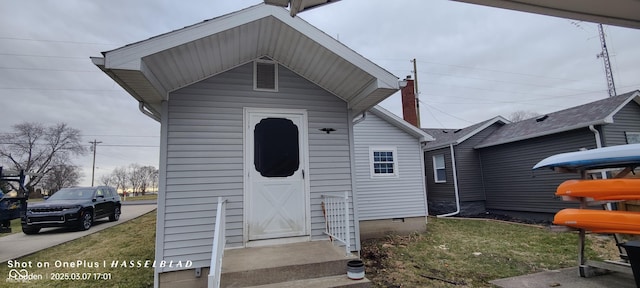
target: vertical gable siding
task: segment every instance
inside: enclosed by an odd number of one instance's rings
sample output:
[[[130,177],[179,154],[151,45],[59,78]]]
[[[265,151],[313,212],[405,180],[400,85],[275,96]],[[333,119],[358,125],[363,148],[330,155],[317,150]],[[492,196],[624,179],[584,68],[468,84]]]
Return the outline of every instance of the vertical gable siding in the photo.
[[[375,115],[369,112],[365,120],[355,125],[354,130],[356,173],[359,220],[370,220],[425,216],[426,212],[425,195],[422,172],[421,151],[419,140]],[[388,178],[372,178],[370,168],[371,162],[370,147],[387,146],[396,148],[396,156],[398,177]]]
[[[164,244],[163,251],[165,260],[178,259],[192,260],[195,267],[205,267],[209,265],[215,217],[215,206],[218,195],[227,198],[227,247],[243,246],[243,133],[243,107],[294,109],[306,109],[308,113],[309,162],[308,173],[311,189],[311,217],[312,239],[322,238],[325,224],[321,208],[320,193],[333,193],[351,190],[347,107],[345,102],[281,66],[279,68],[279,92],[261,92],[253,90],[252,62],[171,93],[169,98],[166,206],[166,217],[164,225]],[[325,127],[335,128],[335,132],[327,134],[318,130]]]
[[[453,182],[453,170],[452,170],[450,149],[447,145],[447,147],[430,151],[426,151],[424,155],[425,168],[425,177],[427,189],[427,198],[429,202],[434,201],[455,201],[455,194]],[[434,175],[433,156],[444,154],[445,161],[446,181],[445,183],[436,183],[435,180]]]
[[[581,129],[540,137],[494,146],[479,149],[482,163],[486,198],[486,209],[534,212],[553,213],[567,207],[578,207],[575,203],[563,201],[555,195],[556,187],[565,180],[581,178],[578,174],[568,173],[557,173],[548,169],[532,171],[532,167],[544,158],[560,153],[577,151],[582,148],[595,149],[595,141],[594,134],[587,128]]]
[[[614,117],[614,123],[602,126],[604,137],[603,146],[610,146],[627,144],[625,132],[640,132],[640,106],[634,101],[632,101],[624,106]]]

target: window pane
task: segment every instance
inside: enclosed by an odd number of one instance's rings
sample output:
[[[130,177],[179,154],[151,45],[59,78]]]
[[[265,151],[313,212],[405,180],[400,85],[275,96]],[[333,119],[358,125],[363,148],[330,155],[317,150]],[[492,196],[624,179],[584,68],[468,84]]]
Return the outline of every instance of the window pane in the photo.
[[[439,169],[435,171],[437,172],[436,173],[437,177],[436,181],[446,181],[446,173],[445,169]]]
[[[291,120],[280,118],[267,118],[262,120],[255,126],[254,135],[254,165],[256,170],[264,177],[287,177],[292,175],[298,170],[300,161],[299,157],[298,128]]]
[[[444,168],[445,166],[444,159],[444,155],[436,155],[435,157],[434,155],[435,168]]]

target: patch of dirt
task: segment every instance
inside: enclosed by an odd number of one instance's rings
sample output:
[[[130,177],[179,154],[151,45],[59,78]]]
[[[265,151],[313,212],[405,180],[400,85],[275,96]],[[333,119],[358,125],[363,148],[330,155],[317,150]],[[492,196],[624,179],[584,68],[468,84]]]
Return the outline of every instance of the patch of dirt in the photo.
[[[394,260],[397,258],[393,251],[397,247],[405,247],[410,243],[415,242],[422,237],[419,233],[406,236],[390,235],[384,238],[376,239],[371,239],[363,241],[361,251],[361,257],[365,265],[365,273],[369,279],[375,283],[375,287],[385,287],[392,288],[407,287],[404,283],[406,275],[397,275],[397,272],[405,270],[405,262]]]
[[[484,213],[473,215],[468,215],[461,218],[476,218],[496,220],[503,221],[518,223],[527,224],[538,225],[542,225],[547,226],[552,224],[552,222],[547,220],[528,219],[515,217],[507,215],[491,213],[487,212],[488,213]]]

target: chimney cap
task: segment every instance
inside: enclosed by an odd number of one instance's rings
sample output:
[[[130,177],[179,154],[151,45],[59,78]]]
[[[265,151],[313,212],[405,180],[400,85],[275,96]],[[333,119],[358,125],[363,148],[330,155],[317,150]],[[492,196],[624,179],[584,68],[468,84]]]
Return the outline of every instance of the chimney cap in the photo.
[[[408,80],[410,80],[412,78],[411,75],[407,75],[405,79]]]

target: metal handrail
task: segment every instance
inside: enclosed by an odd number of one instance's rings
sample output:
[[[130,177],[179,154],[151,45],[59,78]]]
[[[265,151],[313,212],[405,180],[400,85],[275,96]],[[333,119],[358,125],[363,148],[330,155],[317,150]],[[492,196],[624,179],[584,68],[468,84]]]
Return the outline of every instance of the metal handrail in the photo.
[[[214,231],[210,268],[208,278],[208,288],[220,288],[220,281],[222,261],[226,241],[225,240],[225,229],[226,223],[225,219],[226,213],[226,200],[219,196]]]
[[[350,234],[349,205],[349,196],[348,191],[345,191],[343,195],[322,194],[323,202],[323,210],[325,217],[326,224],[324,233],[329,236],[332,241],[334,240],[342,243],[345,245],[346,255],[350,255],[351,251]]]

